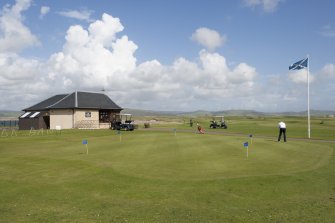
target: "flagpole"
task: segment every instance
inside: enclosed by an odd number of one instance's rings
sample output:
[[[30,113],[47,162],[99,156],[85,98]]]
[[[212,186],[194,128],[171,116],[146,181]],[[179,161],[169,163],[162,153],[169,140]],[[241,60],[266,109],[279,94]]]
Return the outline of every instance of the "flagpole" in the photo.
[[[308,95],[308,99],[307,108],[308,106],[307,110],[309,111],[307,111],[308,115],[307,113],[308,117],[308,137],[310,140],[310,129],[311,131],[310,126],[310,94],[309,79],[309,70],[310,62],[309,55],[307,55],[307,62],[308,60],[307,69],[307,80],[308,88],[307,86]]]
[[[299,70],[307,68],[307,107],[308,125],[308,137],[310,140],[310,131],[311,133],[310,126],[310,97],[309,74],[309,55],[307,55],[307,58],[299,61],[289,66],[289,70]]]

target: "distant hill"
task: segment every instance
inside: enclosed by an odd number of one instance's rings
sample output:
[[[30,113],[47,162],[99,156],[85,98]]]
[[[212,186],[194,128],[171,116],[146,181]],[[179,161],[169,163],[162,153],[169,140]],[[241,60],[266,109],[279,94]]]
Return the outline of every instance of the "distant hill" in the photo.
[[[136,116],[169,116],[173,115],[180,116],[189,116],[193,117],[200,116],[259,116],[264,115],[267,113],[253,111],[251,110],[237,110],[217,111],[212,111],[200,110],[187,112],[183,111],[163,111],[143,110],[126,108],[121,112],[125,114],[127,113]]]
[[[250,110],[234,110],[216,111],[212,111],[200,110],[187,112],[181,111],[162,111],[146,110],[126,108],[121,112],[124,113],[131,114],[134,116],[153,116],[151,117],[158,116],[186,116],[190,117],[205,116],[306,116],[308,111],[296,112],[289,112],[271,113],[261,112]],[[18,118],[22,113],[22,111],[14,111],[0,110],[0,119],[9,118]],[[311,116],[322,116],[335,115],[335,111],[331,111],[311,110]]]
[[[267,113],[253,111],[251,110],[235,110],[217,111],[212,111],[198,110],[200,111],[188,112],[179,112],[178,115],[187,116],[261,116],[266,114]]]
[[[162,111],[144,110],[128,108],[126,108],[120,113],[127,114],[132,114],[134,116],[166,116],[177,115],[181,112],[175,111]]]
[[[299,112],[290,112],[274,113],[268,113],[266,114],[273,115],[290,116],[305,116],[307,115],[307,111],[303,111]],[[335,111],[328,111],[314,110],[310,110],[310,115],[313,116],[322,116],[335,115]]]
[[[22,111],[12,111],[2,110],[4,111],[0,111],[0,118],[18,118],[22,113]]]
[[[131,109],[127,108],[122,111],[122,113],[127,113],[131,114],[135,116],[169,116],[173,115],[178,116],[188,116],[192,117],[201,116],[305,116],[307,115],[307,111],[295,112],[284,112],[274,113],[260,112],[252,110],[234,110],[216,111],[212,111],[200,110],[188,112],[178,111],[159,111],[147,110]],[[335,111],[328,111],[314,110],[310,110],[311,116],[320,116],[335,115]]]

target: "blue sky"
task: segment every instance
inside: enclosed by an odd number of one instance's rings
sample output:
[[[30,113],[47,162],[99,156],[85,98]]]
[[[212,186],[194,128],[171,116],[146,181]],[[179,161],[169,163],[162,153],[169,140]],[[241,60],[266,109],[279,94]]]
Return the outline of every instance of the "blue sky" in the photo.
[[[307,97],[306,70],[288,71],[289,65],[310,55],[310,65],[311,109],[335,110],[335,18],[332,11],[335,7],[335,2],[331,0],[310,1],[296,0],[238,0],[234,1],[222,0],[198,1],[190,0],[140,0],[136,1],[124,0],[80,1],[3,0],[1,4],[0,21],[0,93],[6,96],[0,99],[0,109],[20,110],[55,94],[71,92],[76,90],[99,91],[105,88],[105,93],[122,107],[159,110],[179,110],[188,111],[204,109],[209,110],[247,109],[270,112],[291,111],[302,111],[307,109]]]

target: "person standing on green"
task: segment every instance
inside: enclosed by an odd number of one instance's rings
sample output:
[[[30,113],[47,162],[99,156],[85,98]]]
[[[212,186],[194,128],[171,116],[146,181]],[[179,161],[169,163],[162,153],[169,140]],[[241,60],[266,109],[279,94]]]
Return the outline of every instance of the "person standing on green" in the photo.
[[[286,141],[286,124],[282,121],[278,123],[279,130],[278,143],[281,139],[282,134],[283,134],[284,140],[285,143]]]

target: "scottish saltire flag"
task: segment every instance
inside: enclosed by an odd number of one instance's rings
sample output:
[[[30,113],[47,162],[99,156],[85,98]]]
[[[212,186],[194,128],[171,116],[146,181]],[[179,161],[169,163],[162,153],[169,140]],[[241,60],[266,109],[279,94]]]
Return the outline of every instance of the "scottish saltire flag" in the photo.
[[[289,66],[289,70],[299,70],[305,68],[309,67],[308,66],[308,58],[306,58],[304,59],[299,61]]]

